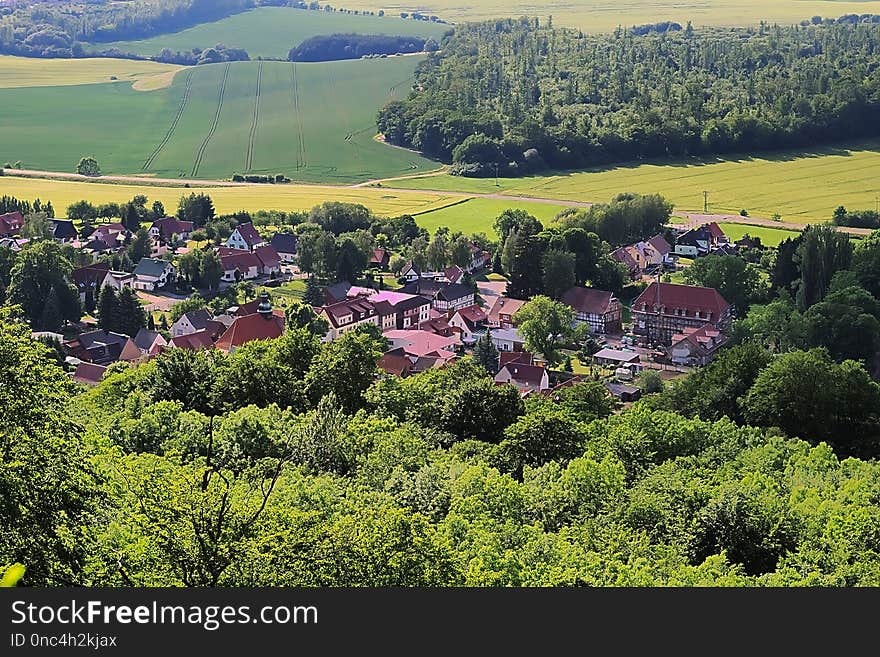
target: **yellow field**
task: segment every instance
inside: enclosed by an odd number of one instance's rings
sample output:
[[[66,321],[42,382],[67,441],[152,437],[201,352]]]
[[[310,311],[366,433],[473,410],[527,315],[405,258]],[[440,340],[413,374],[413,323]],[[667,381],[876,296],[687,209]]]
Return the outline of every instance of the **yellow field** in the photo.
[[[753,217],[769,218],[778,211],[784,221],[795,223],[826,221],[830,219],[835,208],[841,204],[851,209],[874,209],[880,194],[880,142],[862,142],[847,148],[826,148],[811,154],[793,153],[707,162],[689,161],[673,164],[649,164],[620,166],[610,169],[514,179],[501,179],[497,188],[494,179],[467,179],[450,176],[425,177],[384,183],[386,187],[472,193],[485,193],[586,202],[606,202],[619,192],[660,193],[673,202],[678,211],[699,211],[703,209],[703,191],[709,191],[709,212],[738,214],[743,208]]]
[[[142,81],[149,88],[160,88],[155,80],[150,84],[147,79],[162,75],[159,84],[164,87],[170,83],[174,73],[184,67],[154,62],[103,58],[71,59],[39,59],[8,56],[0,56],[0,88],[40,87],[47,86],[69,86],[87,84],[112,82],[112,76],[121,81]]]
[[[458,196],[453,194],[418,192],[393,193],[371,188],[341,188],[299,185],[182,188],[145,185],[124,185],[22,178],[0,175],[0,195],[11,195],[21,199],[51,201],[59,217],[64,215],[68,206],[79,200],[85,199],[95,204],[127,201],[137,194],[145,194],[151,201],[160,200],[169,212],[174,212],[181,196],[195,191],[210,194],[218,213],[231,213],[239,210],[252,211],[260,210],[299,211],[309,209],[325,201],[338,201],[364,204],[378,214],[391,216],[428,211],[448,204]]]
[[[470,21],[512,16],[537,16],[544,20],[552,14],[554,24],[576,27],[589,32],[608,32],[620,25],[628,26],[665,21],[676,21],[683,25],[690,19],[695,26],[736,26],[755,25],[763,20],[771,23],[792,24],[816,15],[835,18],[845,14],[880,13],[880,1],[849,2],[802,0],[579,0],[536,2],[532,0],[472,0],[468,3],[462,3],[457,0],[420,0],[416,8],[405,3],[390,4],[375,0],[350,0],[345,3],[346,8],[374,10],[383,9],[389,14],[416,9],[424,14],[435,14],[448,21]]]

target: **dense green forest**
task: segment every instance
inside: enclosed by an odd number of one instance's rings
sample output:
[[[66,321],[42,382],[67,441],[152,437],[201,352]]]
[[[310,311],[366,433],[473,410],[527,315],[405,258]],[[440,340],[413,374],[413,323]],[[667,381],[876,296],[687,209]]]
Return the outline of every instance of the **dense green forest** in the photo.
[[[876,410],[879,386],[854,362],[832,365],[820,350],[773,357],[754,344],[732,349],[700,377],[698,390],[674,387],[618,415],[601,383],[585,383],[523,401],[513,387],[495,385],[482,368],[467,361],[406,379],[373,380],[381,347],[374,332],[359,330],[323,346],[308,328],[292,328],[279,340],[248,344],[232,355],[174,350],[137,369],[117,364],[97,388],[78,391],[24,324],[6,310],[0,320],[0,525],[0,563],[21,562],[28,566],[25,585],[251,585],[255,586],[462,585],[880,585],[880,465],[845,456],[868,446],[851,427],[876,431],[877,419],[848,417],[849,442],[834,449],[807,432],[782,430],[789,403],[817,383],[804,372],[833,375],[823,395]],[[732,401],[756,426],[738,425],[725,416],[723,403]],[[690,420],[704,400],[718,400],[717,409]],[[767,395],[778,387],[792,397]]]
[[[411,54],[429,50],[436,51],[439,47],[435,40],[408,36],[365,35],[349,34],[317,35],[289,50],[288,61],[299,62],[310,62],[333,61],[360,58],[364,56],[377,55]]]
[[[790,27],[763,25],[757,28],[649,31],[642,36],[621,28],[613,34],[593,36],[572,30],[540,25],[536,19],[502,20],[460,26],[420,68],[415,92],[406,100],[391,102],[378,116],[378,127],[391,143],[414,148],[429,156],[454,164],[454,171],[464,175],[513,175],[549,168],[573,168],[646,158],[767,151],[774,149],[811,146],[855,137],[876,136],[880,130],[880,25],[869,15],[864,22],[817,20]]]

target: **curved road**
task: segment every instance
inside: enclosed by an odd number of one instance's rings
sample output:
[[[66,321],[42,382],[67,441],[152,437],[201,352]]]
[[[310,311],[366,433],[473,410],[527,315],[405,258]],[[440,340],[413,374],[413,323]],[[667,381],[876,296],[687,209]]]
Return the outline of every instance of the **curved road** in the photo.
[[[292,185],[306,188],[334,190],[345,189],[363,189],[370,188],[379,191],[404,194],[425,193],[516,202],[536,203],[568,207],[589,208],[594,204],[589,202],[494,193],[468,193],[449,190],[419,189],[406,189],[382,186],[375,188],[369,186],[379,182],[390,182],[429,175],[440,175],[442,171],[425,174],[417,174],[350,185],[340,185],[297,183]],[[43,171],[20,169],[4,169],[4,175],[11,176],[90,182],[124,183],[200,187],[229,187],[252,186],[266,187],[261,183],[242,183],[225,181],[109,175],[94,177],[83,176],[75,173]],[[807,224],[774,221],[770,219],[754,217],[745,217],[735,214],[709,214],[675,211],[674,216],[692,220],[694,224],[715,221],[797,231],[803,230]],[[844,227],[837,227],[838,231],[863,237],[872,233],[871,229]]]

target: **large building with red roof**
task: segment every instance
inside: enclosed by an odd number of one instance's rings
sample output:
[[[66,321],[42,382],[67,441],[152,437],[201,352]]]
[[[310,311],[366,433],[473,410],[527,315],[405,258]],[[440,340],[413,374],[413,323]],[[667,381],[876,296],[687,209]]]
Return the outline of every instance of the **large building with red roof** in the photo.
[[[278,338],[283,334],[285,326],[285,319],[273,311],[267,293],[262,293],[259,308],[255,313],[237,317],[216,342],[215,347],[225,353],[232,353],[246,343],[261,340],[269,340]]]
[[[731,319],[732,307],[715,289],[703,287],[654,282],[633,302],[632,313],[635,333],[646,343],[670,345],[674,336],[681,334],[689,327],[700,328],[708,324],[722,332],[728,325]]]

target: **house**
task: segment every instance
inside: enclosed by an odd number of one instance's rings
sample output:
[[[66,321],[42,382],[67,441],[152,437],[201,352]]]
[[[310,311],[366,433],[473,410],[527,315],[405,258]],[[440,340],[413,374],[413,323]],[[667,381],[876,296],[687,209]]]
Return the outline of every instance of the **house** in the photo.
[[[4,238],[0,238],[0,248],[5,248],[15,252],[21,251],[23,244],[20,243],[23,241],[12,237],[6,237]],[[24,243],[28,242],[24,239]]]
[[[492,258],[491,254],[484,250],[473,242],[470,243],[471,260],[466,268],[468,273],[472,273],[478,270],[483,269],[491,265]]]
[[[0,237],[14,237],[18,235],[23,227],[25,222],[23,215],[18,211],[4,214],[0,214]]]
[[[390,252],[382,247],[378,249],[374,249],[371,256],[369,266],[373,268],[377,268],[383,271],[388,271],[390,260]]]
[[[449,320],[449,325],[460,333],[461,341],[466,345],[475,343],[478,338],[486,333],[488,322],[487,316],[483,310],[477,305],[473,305],[456,310]]]
[[[605,381],[604,385],[611,395],[623,403],[631,403],[639,400],[641,396],[641,390],[636,387],[609,381]]]
[[[612,292],[575,286],[564,293],[561,299],[562,303],[572,308],[575,313],[575,321],[589,325],[592,333],[603,334],[621,331],[622,313],[622,306],[619,300],[615,298]]]
[[[225,244],[228,248],[234,249],[251,251],[258,247],[268,244],[260,235],[252,223],[244,223],[237,226],[236,228],[226,241]]]
[[[432,317],[418,324],[418,330],[426,331],[432,333],[446,337],[452,337],[454,333],[445,316],[441,316],[437,317]]]
[[[111,270],[107,272],[102,284],[103,287],[112,287],[118,292],[125,288],[134,288],[135,278],[135,273],[114,271]]]
[[[527,303],[521,300],[509,298],[501,296],[496,299],[488,314],[488,322],[490,326],[504,328],[514,328],[513,315]]]
[[[420,330],[393,330],[385,333],[384,337],[389,341],[390,351],[400,350],[412,361],[414,372],[422,371],[451,362],[457,358],[456,349],[459,343],[458,337],[446,337]]]
[[[534,359],[532,354],[528,352],[505,352],[499,352],[499,368],[509,364],[517,364],[534,365]]]
[[[414,262],[410,259],[405,265],[400,274],[400,278],[407,283],[411,283],[420,279],[422,274],[421,269],[416,266]]]
[[[671,341],[670,354],[672,362],[678,365],[693,366],[703,366],[709,363],[714,357],[717,351],[725,342],[726,338],[719,330],[705,323],[701,328],[688,327],[684,329],[682,333],[674,335]]]
[[[150,258],[142,258],[138,263],[133,273],[134,277],[133,287],[138,290],[154,291],[170,283],[174,282],[176,271],[174,265],[167,261]]]
[[[260,275],[272,277],[281,274],[281,258],[278,252],[270,245],[263,245],[255,248],[253,252],[260,261]]]
[[[108,251],[115,251],[123,247],[130,234],[123,224],[119,223],[112,223],[110,224],[102,224],[96,227],[89,236],[84,249],[96,253],[102,253]]]
[[[715,289],[702,287],[653,282],[634,302],[632,308],[634,331],[646,344],[660,344],[669,345],[675,335],[682,334],[687,327],[700,328],[707,323],[722,332],[731,321],[732,307]]]
[[[493,328],[489,330],[490,338],[495,347],[501,352],[519,352],[523,351],[525,345],[524,340],[516,328]]]
[[[154,221],[149,231],[150,236],[154,241],[166,244],[171,243],[176,235],[179,241],[186,241],[194,230],[194,223],[187,221],[181,221],[174,217],[165,217]]]
[[[79,294],[81,303],[86,304],[89,297],[96,302],[110,269],[109,263],[101,262],[73,270],[71,274],[71,279]]]
[[[413,372],[414,364],[412,360],[406,356],[403,349],[399,348],[386,353],[381,357],[377,363],[378,368],[388,374],[403,378],[409,375]]]
[[[256,254],[248,250],[235,249],[220,247],[218,254],[221,261],[222,275],[221,280],[228,282],[234,282],[244,280],[252,280],[259,277],[262,266],[262,262]]]
[[[444,270],[442,280],[449,283],[461,284],[464,280],[467,273],[461,268],[455,265]]]
[[[155,356],[159,354],[163,347],[167,346],[168,342],[160,333],[141,328],[132,340],[135,345],[143,356]]]
[[[64,220],[52,219],[51,224],[53,232],[53,239],[61,243],[70,243],[74,241],[79,237],[72,221]]]
[[[180,317],[171,327],[171,332],[173,337],[178,337],[198,332],[204,330],[208,327],[209,322],[213,321],[213,317],[209,311],[203,308],[187,312]]]
[[[447,313],[475,304],[475,294],[473,288],[460,284],[446,283],[435,280],[420,279],[404,286],[399,291],[403,293],[421,296],[431,299],[433,308],[441,312]]]
[[[625,367],[633,370],[637,372],[644,368],[641,364],[640,357],[636,352],[611,349],[606,348],[597,352],[592,356],[594,363],[601,366],[617,368]]]
[[[374,305],[370,300],[362,297],[357,297],[352,299],[347,299],[319,308],[317,314],[328,321],[329,327],[325,340],[332,341],[345,333],[352,331],[361,324],[372,324],[381,327],[380,318]]]
[[[372,292],[367,298],[373,303],[383,320],[381,327],[383,331],[391,329],[408,329],[415,328],[430,319],[431,300],[420,296],[393,291]]]
[[[642,276],[643,270],[639,263],[638,252],[631,246],[623,246],[610,253],[611,258],[618,262],[626,267],[631,280],[637,280]]]
[[[658,234],[646,241],[641,241],[631,245],[619,248],[611,253],[611,257],[625,266],[633,280],[639,279],[642,275],[658,268],[674,265],[675,261],[672,248],[662,235]]]
[[[291,263],[295,261],[297,253],[297,249],[298,235],[291,233],[277,233],[270,239],[270,244],[279,255],[282,263]]]
[[[214,340],[208,329],[204,329],[193,333],[172,337],[169,346],[176,348],[192,351],[198,351],[202,349],[210,348],[214,346]]]
[[[674,254],[689,257],[696,257],[705,255],[714,249],[721,245],[730,243],[728,239],[717,222],[711,222],[689,229],[677,238]]]
[[[760,237],[752,237],[746,233],[742,238],[734,242],[735,246],[739,249],[743,250],[762,249],[763,245]]]
[[[267,293],[263,292],[260,296],[260,300],[257,312],[237,317],[218,339],[214,346],[219,350],[228,354],[232,353],[246,343],[258,340],[268,340],[278,338],[283,334],[285,323],[284,318],[277,315],[273,310]]]
[[[76,369],[72,376],[73,381],[82,384],[91,386],[99,384],[107,370],[107,367],[87,362],[82,362],[78,364]]]
[[[70,356],[81,361],[102,365],[107,365],[118,360],[123,349],[130,339],[128,336],[102,330],[97,330],[81,334],[76,338],[63,343],[64,350]]]
[[[549,389],[549,375],[546,369],[543,367],[518,363],[510,363],[503,366],[495,376],[494,379],[497,384],[511,384],[517,387],[521,392],[541,392]]]

